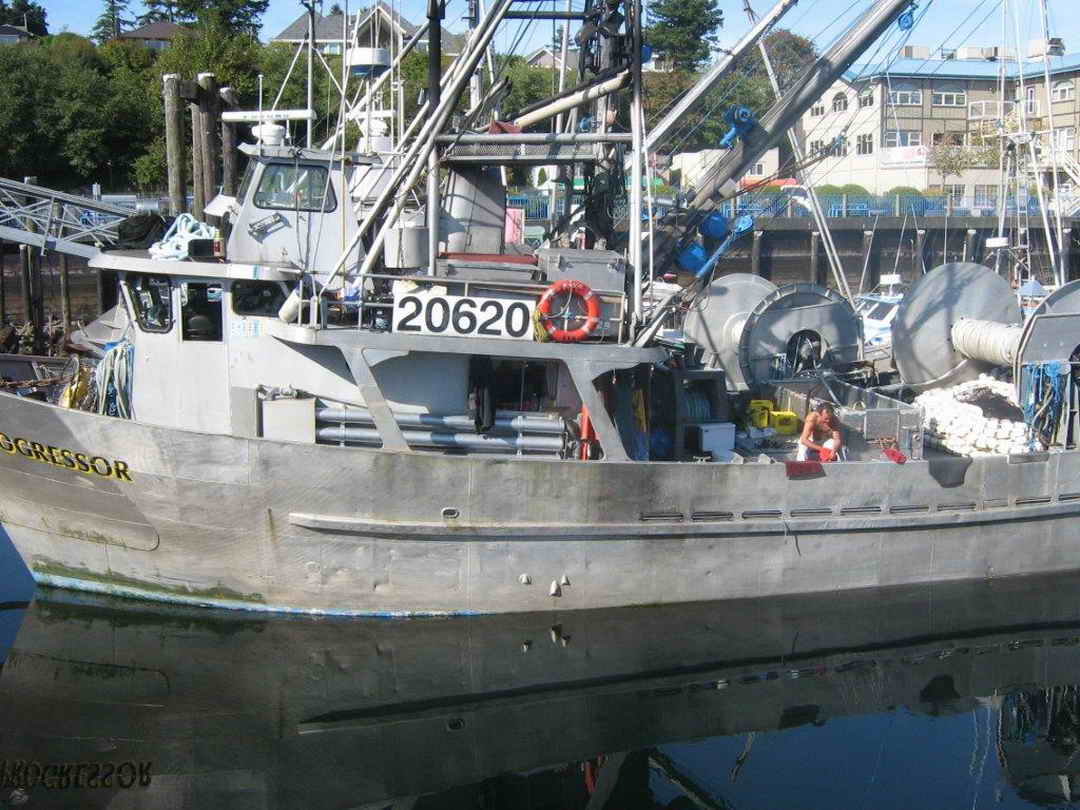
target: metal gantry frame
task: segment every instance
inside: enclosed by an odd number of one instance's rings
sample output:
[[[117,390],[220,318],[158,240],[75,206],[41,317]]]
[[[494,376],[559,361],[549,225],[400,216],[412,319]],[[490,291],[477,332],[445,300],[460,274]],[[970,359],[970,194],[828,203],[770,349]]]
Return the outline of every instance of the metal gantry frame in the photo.
[[[127,208],[93,199],[69,194],[30,184],[0,178],[0,240],[31,245],[39,248],[41,252],[54,251],[89,258],[99,253],[101,248],[118,241],[118,224],[135,213]]]

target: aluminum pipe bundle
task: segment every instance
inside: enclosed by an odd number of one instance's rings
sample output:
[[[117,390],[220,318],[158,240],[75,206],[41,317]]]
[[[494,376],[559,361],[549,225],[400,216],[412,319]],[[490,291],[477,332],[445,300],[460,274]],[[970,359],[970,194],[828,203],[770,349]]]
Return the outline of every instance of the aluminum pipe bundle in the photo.
[[[549,436],[501,435],[442,432],[419,430],[403,430],[403,435],[409,446],[415,446],[495,452],[537,451],[555,454],[563,449],[562,437]],[[380,433],[375,429],[341,425],[317,427],[316,438],[321,441],[377,445],[381,444]]]
[[[499,430],[527,433],[536,433],[562,435],[565,429],[563,421],[560,417],[538,416],[497,412],[494,427]],[[473,431],[475,427],[474,419],[468,415],[438,415],[414,413],[393,413],[394,419],[402,427],[440,428],[451,431]],[[374,425],[374,420],[367,408],[340,408],[324,407],[316,409],[316,420],[321,422]]]

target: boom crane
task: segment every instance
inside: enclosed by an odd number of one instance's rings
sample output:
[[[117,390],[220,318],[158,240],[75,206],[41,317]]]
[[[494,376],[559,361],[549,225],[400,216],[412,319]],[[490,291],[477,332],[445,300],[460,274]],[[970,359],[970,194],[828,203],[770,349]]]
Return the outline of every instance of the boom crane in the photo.
[[[694,214],[676,225],[657,226],[657,255],[662,257],[659,270],[671,265],[679,251],[675,248],[685,245],[694,238],[694,229],[703,222],[718,200],[733,197],[737,190],[735,178],[742,175],[769,149],[777,146],[799,119],[827,90],[885,31],[896,20],[904,27],[910,27],[912,0],[881,0],[863,17],[853,25],[824,53],[820,56],[799,82],[773,104],[769,111],[757,121],[746,121],[745,107],[727,117],[739,137],[732,140],[732,148],[717,161],[707,174],[690,205]]]

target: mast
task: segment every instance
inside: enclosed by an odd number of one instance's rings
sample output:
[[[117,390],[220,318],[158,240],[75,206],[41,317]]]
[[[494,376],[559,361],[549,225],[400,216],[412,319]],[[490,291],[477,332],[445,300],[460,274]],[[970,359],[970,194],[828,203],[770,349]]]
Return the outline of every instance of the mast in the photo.
[[[442,0],[428,0],[428,86],[427,97],[429,110],[438,109],[441,101],[441,34]],[[440,214],[441,207],[437,148],[432,148],[428,155],[426,188],[427,192],[427,214],[429,259],[428,270],[429,275],[435,276],[437,272]]]
[[[642,89],[642,28],[641,21],[642,5],[641,0],[629,0],[631,14],[631,75],[632,87],[631,118],[632,148],[633,158],[631,176],[631,194],[629,214],[630,261],[633,268],[633,311],[631,332],[632,336],[643,319],[642,284],[642,231],[641,226],[642,162],[645,157],[642,151],[643,140]]]
[[[1055,218],[1057,242],[1059,255],[1064,253],[1064,237],[1061,210],[1061,198],[1059,188],[1056,134],[1054,117],[1049,58],[1049,36],[1047,6],[1046,0],[1039,0],[1043,42],[1042,48],[1043,54],[1044,80],[1049,130],[1049,142],[1052,172],[1052,186],[1055,203]],[[1059,286],[1065,283],[1068,269],[1055,263],[1055,281]],[[1049,232],[1046,239],[1049,241]]]

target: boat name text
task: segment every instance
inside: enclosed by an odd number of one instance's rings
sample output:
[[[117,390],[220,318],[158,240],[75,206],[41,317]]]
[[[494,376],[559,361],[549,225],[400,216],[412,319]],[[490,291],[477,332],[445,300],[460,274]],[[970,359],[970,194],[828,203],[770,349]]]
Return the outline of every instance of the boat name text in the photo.
[[[121,460],[110,460],[100,456],[91,456],[68,449],[40,443],[20,437],[11,437],[0,431],[0,450],[13,455],[17,453],[29,459],[89,475],[95,475],[105,478],[113,478],[119,481],[132,482],[129,465]]]
[[[79,762],[45,763],[19,759],[15,760],[0,760],[0,787],[13,787],[30,790],[39,784],[47,790],[61,789],[106,788],[117,787],[127,789],[138,787],[148,787],[151,783],[151,761],[126,761],[118,763],[107,762],[101,763]]]

